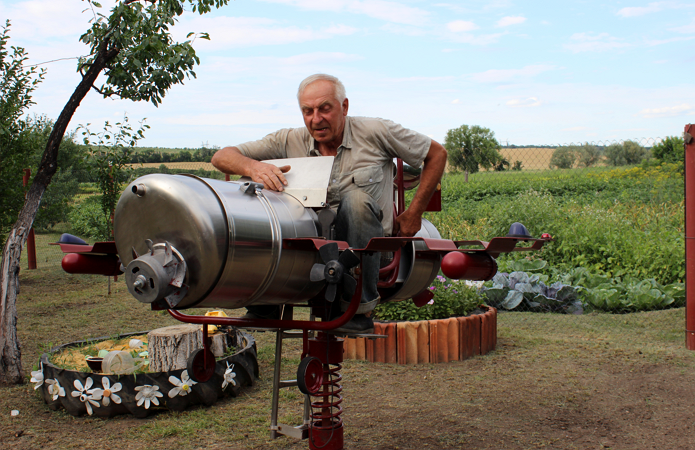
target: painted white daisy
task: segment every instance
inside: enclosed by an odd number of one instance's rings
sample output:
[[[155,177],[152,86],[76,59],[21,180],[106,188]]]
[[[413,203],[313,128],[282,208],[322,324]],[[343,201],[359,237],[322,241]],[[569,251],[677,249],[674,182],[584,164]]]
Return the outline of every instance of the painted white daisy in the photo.
[[[188,394],[191,390],[193,385],[198,383],[190,379],[187,370],[184,370],[181,375],[181,379],[179,379],[173,375],[169,377],[169,382],[177,387],[171,389],[168,393],[168,397],[172,398],[178,395],[184,396]]]
[[[71,392],[72,397],[78,397],[85,405],[89,415],[93,414],[92,406],[96,407],[100,407],[99,401],[102,398],[101,389],[90,389],[93,384],[92,378],[88,377],[84,386],[82,384],[80,380],[76,379],[73,384],[77,390]]]
[[[163,397],[163,394],[159,390],[159,386],[155,385],[144,385],[135,387],[135,390],[139,392],[136,396],[137,406],[142,406],[144,402],[145,409],[149,409],[151,403],[155,405],[159,405],[159,401],[157,397]]]
[[[230,367],[229,362],[226,362],[227,366],[227,368],[224,374],[224,379],[222,385],[222,389],[224,389],[230,384],[233,386],[237,386],[237,382],[234,378],[236,377],[236,373],[233,371],[234,365],[233,363]]]
[[[38,371],[32,371],[31,374],[32,377],[30,381],[36,383],[35,387],[34,385],[34,390],[38,389],[44,383],[43,366],[42,362],[41,361],[40,366]]]
[[[91,391],[94,395],[101,395],[102,405],[105,406],[109,406],[110,402],[112,401],[117,404],[121,404],[121,397],[115,393],[121,391],[122,387],[121,383],[115,383],[112,387],[110,384],[110,379],[107,377],[102,377],[102,383],[103,389],[99,388],[96,388]]]
[[[48,387],[48,392],[52,397],[53,402],[60,397],[65,397],[65,391],[63,387],[62,387],[57,379],[48,379],[44,381]]]

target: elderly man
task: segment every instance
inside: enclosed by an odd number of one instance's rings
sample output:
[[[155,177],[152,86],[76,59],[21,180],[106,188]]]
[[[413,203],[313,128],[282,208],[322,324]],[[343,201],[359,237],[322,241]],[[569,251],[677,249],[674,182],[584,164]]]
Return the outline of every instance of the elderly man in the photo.
[[[428,137],[384,119],[348,116],[348,102],[343,84],[335,77],[323,74],[315,74],[301,82],[297,95],[306,128],[282,129],[259,140],[221,149],[213,156],[212,163],[221,172],[246,176],[272,190],[282,191],[287,182],[283,174],[291,170],[290,166],[275,167],[260,160],[317,156],[335,156],[326,200],[337,212],[335,227],[337,239],[347,241],[352,248],[364,248],[372,237],[389,236],[396,233],[402,236],[412,236],[421,229],[421,217],[444,171],[447,155],[443,146]],[[380,299],[377,289],[380,254],[363,255],[362,262],[363,291],[360,307],[351,321],[335,331],[349,333],[373,333],[373,322],[369,315]],[[419,187],[409,207],[393,221],[393,157],[400,157],[409,165],[417,167],[424,163]],[[275,306],[251,306],[247,318],[279,318],[279,308]]]

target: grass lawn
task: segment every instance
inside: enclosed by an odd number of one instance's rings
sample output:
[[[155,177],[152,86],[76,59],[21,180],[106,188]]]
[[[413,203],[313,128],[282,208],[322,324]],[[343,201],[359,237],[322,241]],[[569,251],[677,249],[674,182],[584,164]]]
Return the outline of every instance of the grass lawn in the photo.
[[[595,314],[576,316],[511,313],[499,314],[498,349],[490,354],[461,362],[407,366],[346,361],[342,368],[344,394],[345,448],[354,449],[500,449],[554,448],[561,449],[611,448],[630,449],[657,448],[695,448],[695,430],[690,419],[690,408],[695,399],[695,354],[684,349],[684,309],[621,315]],[[51,412],[35,392],[32,384],[0,388],[0,447],[5,448],[33,449],[62,448],[305,449],[309,444],[286,438],[269,441],[269,426],[274,334],[257,332],[261,380],[238,397],[224,399],[210,407],[195,408],[181,413],[163,411],[144,420],[121,416],[110,419],[70,416],[62,411]],[[107,295],[106,277],[65,275],[59,268],[43,268],[36,271],[22,270],[18,314],[18,330],[22,346],[25,374],[29,373],[42,352],[53,345],[88,338],[156,328],[177,323],[166,312],[153,312],[130,297],[121,279],[112,286],[112,295]],[[284,389],[281,394],[281,422],[297,424],[303,399],[296,389]],[[300,342],[286,341],[283,379],[293,379],[300,353]],[[20,410],[19,416],[10,417],[10,410]]]

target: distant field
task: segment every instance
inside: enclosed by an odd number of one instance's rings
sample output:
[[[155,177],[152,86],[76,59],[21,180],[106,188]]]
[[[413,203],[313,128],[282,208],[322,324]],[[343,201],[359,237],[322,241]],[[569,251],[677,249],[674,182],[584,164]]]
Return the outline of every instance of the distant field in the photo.
[[[522,170],[544,170],[549,169],[549,163],[555,148],[504,148],[499,151],[512,165],[518,160],[522,162]],[[165,163],[153,163],[131,164],[135,167],[158,167],[163,164],[168,168],[173,169],[186,169],[195,170],[199,169],[210,170],[215,170],[211,163],[197,162],[167,162]]]
[[[202,169],[211,171],[216,170],[211,163],[199,162],[167,162],[165,163],[153,163],[131,164],[131,166],[136,168],[141,167],[149,168],[153,167],[157,168],[163,164],[168,168],[173,169],[188,169],[195,170]]]
[[[555,148],[501,148],[500,152],[509,162],[512,167],[517,160],[522,162],[522,170],[542,170],[549,169],[549,163]]]

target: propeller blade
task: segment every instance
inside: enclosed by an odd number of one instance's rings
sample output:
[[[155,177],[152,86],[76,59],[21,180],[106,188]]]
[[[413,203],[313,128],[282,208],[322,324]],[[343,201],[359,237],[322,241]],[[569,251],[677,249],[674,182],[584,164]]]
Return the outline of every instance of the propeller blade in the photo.
[[[325,266],[324,264],[318,264],[318,263],[313,265],[310,274],[310,279],[312,282],[316,282],[325,280],[324,270]]]
[[[333,260],[337,260],[339,256],[338,244],[334,242],[333,243],[325,244],[319,248],[319,252],[324,263],[328,263],[328,262]]]
[[[360,263],[360,258],[351,250],[349,249],[342,252],[338,260],[344,267],[346,271]]]
[[[357,281],[351,276],[347,274],[343,274],[342,281],[343,293],[342,291],[343,299],[349,302],[352,298],[355,292],[357,285]]]
[[[327,286],[325,295],[325,299],[329,302],[333,302],[335,300],[337,292],[337,284],[333,283],[329,283]]]

